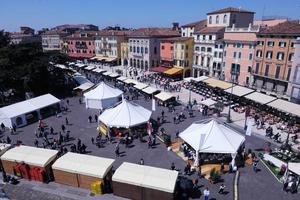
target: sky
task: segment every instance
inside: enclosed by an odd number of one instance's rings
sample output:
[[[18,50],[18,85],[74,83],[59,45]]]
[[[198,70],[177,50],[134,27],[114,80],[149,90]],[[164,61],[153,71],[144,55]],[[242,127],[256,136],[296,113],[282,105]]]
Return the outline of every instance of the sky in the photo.
[[[124,27],[130,28],[147,27],[170,27],[172,22],[178,22],[182,25],[183,24],[200,20],[205,18],[207,13],[225,7],[239,7],[256,12],[255,18],[260,19],[264,16],[283,16],[295,19],[300,19],[300,0],[0,0],[0,30],[4,29],[7,31],[18,31],[20,26],[29,26],[37,30],[46,27],[52,27],[63,24],[72,24],[85,23],[97,25],[101,28],[118,25]]]

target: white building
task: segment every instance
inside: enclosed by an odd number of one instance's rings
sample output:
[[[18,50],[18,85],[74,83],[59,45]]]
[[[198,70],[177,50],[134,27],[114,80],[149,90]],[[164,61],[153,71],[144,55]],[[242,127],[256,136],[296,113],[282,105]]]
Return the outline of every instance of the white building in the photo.
[[[51,31],[46,31],[46,32],[42,34],[42,47],[44,51],[52,51],[54,50],[59,51],[62,49],[63,45],[63,37],[67,36],[69,34],[67,33],[62,31],[56,30],[49,30]]]
[[[207,25],[207,20],[202,20],[195,22],[183,25],[182,27],[181,25],[181,36],[184,37],[192,37],[194,36],[194,32],[198,31],[206,27]]]

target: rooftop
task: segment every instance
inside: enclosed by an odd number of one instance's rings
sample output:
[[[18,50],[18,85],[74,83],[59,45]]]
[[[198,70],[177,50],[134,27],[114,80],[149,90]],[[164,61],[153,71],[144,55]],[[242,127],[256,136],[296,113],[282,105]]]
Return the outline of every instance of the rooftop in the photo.
[[[134,37],[172,37],[177,36],[179,37],[180,35],[179,31],[175,30],[174,30],[171,28],[140,28],[130,33],[129,36]]]
[[[192,40],[195,38],[191,37],[174,37],[170,38],[166,38],[161,40],[163,43],[165,41],[170,42],[183,41],[187,41],[192,39]]]
[[[220,9],[206,14],[209,15],[214,14],[227,13],[229,12],[233,13],[231,12],[246,13],[250,13],[254,14],[255,12],[247,10],[245,10],[240,8],[228,7],[226,8]]]
[[[195,22],[183,25],[182,27],[195,27],[195,31],[198,31],[206,27],[207,25],[207,20],[205,19],[203,20],[202,20]]]
[[[133,31],[127,31],[111,30],[100,30],[102,31],[98,31],[96,34],[96,35],[101,36],[124,36],[128,35]]]
[[[199,33],[204,34],[202,33],[209,34],[214,34],[221,33],[225,31],[225,28],[223,27],[206,27],[200,30],[195,32],[195,33]]]
[[[291,20],[293,21],[288,21],[281,23],[277,24],[279,25],[268,27],[266,28],[261,30],[259,33],[259,35],[291,35],[300,36],[300,25],[299,20]]]

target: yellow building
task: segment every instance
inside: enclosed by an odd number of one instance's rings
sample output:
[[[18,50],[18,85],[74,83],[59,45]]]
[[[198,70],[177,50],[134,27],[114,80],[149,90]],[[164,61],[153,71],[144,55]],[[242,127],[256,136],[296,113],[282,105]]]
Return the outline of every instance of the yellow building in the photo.
[[[129,43],[127,42],[122,42],[121,45],[121,49],[120,47],[121,51],[121,65],[123,66],[127,66],[128,64],[128,55],[129,49],[128,51],[129,45]]]

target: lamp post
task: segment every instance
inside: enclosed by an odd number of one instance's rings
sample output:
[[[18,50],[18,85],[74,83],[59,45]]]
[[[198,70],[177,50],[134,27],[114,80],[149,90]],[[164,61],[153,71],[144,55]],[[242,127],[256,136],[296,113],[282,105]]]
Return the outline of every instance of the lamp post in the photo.
[[[232,97],[233,93],[234,81],[233,77],[237,75],[237,71],[238,61],[236,58],[234,65],[234,69],[231,69],[231,81],[232,83],[230,96],[229,101],[230,99],[228,112],[227,119],[227,123],[231,123],[232,122],[231,115],[231,105]]]

